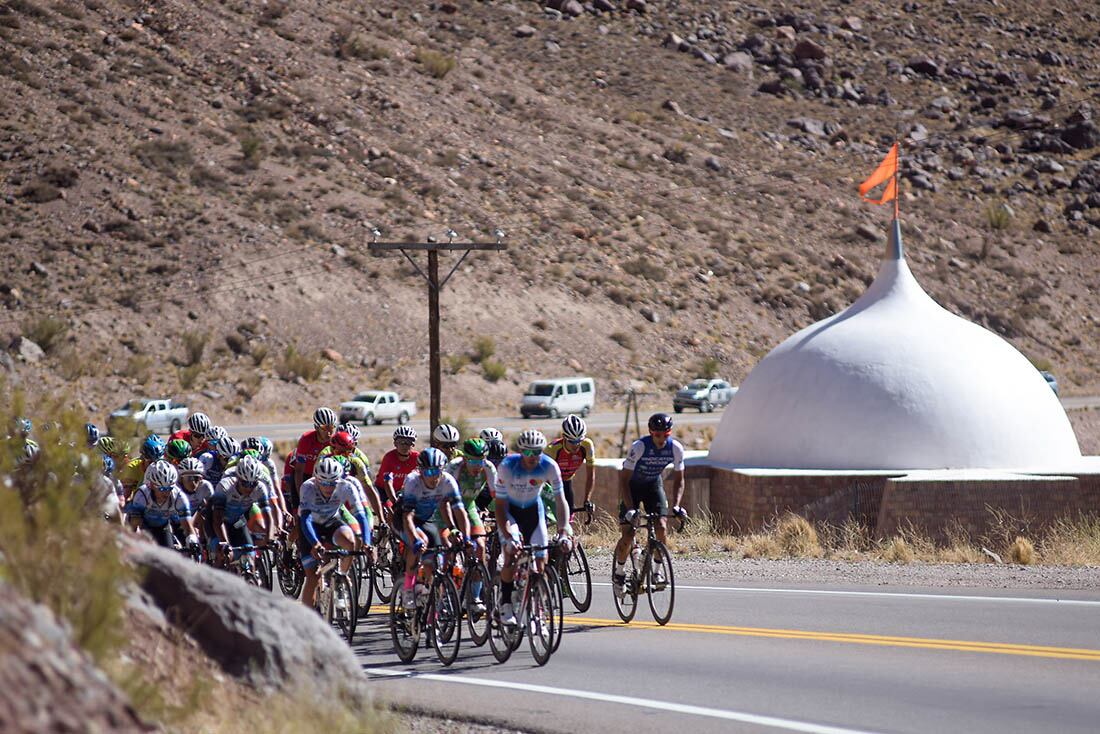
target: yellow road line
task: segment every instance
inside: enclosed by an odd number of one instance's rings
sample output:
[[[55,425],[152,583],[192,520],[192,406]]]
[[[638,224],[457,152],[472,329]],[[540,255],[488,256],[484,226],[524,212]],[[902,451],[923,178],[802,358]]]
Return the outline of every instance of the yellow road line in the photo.
[[[680,623],[671,622],[663,627],[652,621],[636,621],[626,624],[617,619],[606,619],[582,617],[565,617],[565,623],[570,625],[650,629],[661,629],[674,631],[784,639],[794,639],[870,645],[930,649],[1091,661],[1100,662],[1100,650],[1094,649],[1057,647],[1021,644],[847,633]]]

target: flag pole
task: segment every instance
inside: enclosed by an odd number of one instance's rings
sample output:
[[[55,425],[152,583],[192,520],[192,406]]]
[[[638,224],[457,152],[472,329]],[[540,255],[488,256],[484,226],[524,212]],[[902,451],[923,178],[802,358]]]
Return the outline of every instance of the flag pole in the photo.
[[[901,238],[900,225],[900,200],[901,196],[900,185],[901,155],[900,142],[896,134],[895,143],[897,154],[897,165],[895,169],[893,185],[895,191],[894,202],[894,219],[892,224],[888,255],[891,259],[904,260],[904,252]]]

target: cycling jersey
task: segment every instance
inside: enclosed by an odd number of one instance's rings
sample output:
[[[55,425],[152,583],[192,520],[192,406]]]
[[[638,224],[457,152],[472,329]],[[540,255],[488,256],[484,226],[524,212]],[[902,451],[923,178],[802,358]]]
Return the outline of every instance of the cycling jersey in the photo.
[[[318,455],[318,459],[329,456],[333,456],[338,459],[347,459],[350,475],[354,477],[364,484],[368,485],[372,484],[370,474],[370,460],[361,450],[357,448],[350,454],[344,455],[335,453],[332,446],[326,446]]]
[[[222,478],[215,491],[211,503],[214,510],[221,510],[224,514],[224,521],[227,526],[234,524],[242,517],[247,515],[254,503],[262,511],[270,508],[271,500],[271,489],[269,483],[265,481],[258,482],[256,486],[246,491],[237,480],[235,476]]]
[[[465,458],[460,457],[453,460],[447,465],[446,472],[454,477],[459,486],[462,498],[471,526],[480,531],[483,527],[476,502],[478,497],[486,491],[492,492],[496,484],[496,470],[492,462],[485,459],[481,468],[472,474],[466,471]],[[434,522],[441,523],[442,519],[438,510],[433,518]]]
[[[413,472],[406,477],[403,488],[402,506],[406,512],[414,510],[414,521],[419,522],[428,522],[442,502],[449,502],[453,505],[460,504],[462,499],[459,487],[453,476],[445,472],[440,475],[440,480],[435,488],[428,488],[419,472]]]
[[[304,518],[308,515],[316,524],[328,524],[336,521],[340,516],[340,509],[347,503],[352,509],[354,515],[365,514],[365,509],[360,498],[360,491],[352,479],[339,480],[328,497],[322,494],[320,484],[312,477],[301,485],[300,496],[299,515]]]
[[[411,450],[407,459],[401,459],[396,449],[392,449],[384,455],[375,478],[375,484],[381,486],[387,473],[393,475],[392,484],[395,493],[400,493],[407,476],[416,471],[419,452],[415,450]]]
[[[214,489],[210,482],[203,479],[199,479],[193,492],[189,492],[180,484],[181,489],[187,497],[191,508],[193,512],[198,512],[213,495]]]
[[[304,477],[311,477],[314,469],[314,465],[320,453],[329,443],[324,443],[318,438],[316,429],[305,433],[299,439],[295,452],[295,466],[303,467]]]
[[[163,528],[170,523],[178,523],[190,517],[192,513],[186,494],[177,486],[173,486],[163,502],[157,502],[154,495],[154,490],[143,483],[137,490],[127,508],[127,516],[140,518],[146,527],[157,529]]]
[[[561,472],[557,464],[548,455],[540,454],[538,465],[530,471],[521,466],[523,457],[519,454],[511,454],[503,460],[497,472],[496,497],[498,501],[505,501],[508,505],[525,508],[541,502],[540,494],[544,484],[548,483],[555,496],[563,493]]]
[[[590,466],[595,466],[595,451],[593,442],[588,438],[583,439],[575,449],[568,445],[563,438],[558,438],[545,448],[545,453],[553,459],[559,466],[563,480],[570,480],[583,464]]]
[[[174,440],[181,439],[187,441],[190,446],[191,442],[191,438],[192,434],[190,429],[185,428],[175,432],[170,435],[166,443],[169,443]],[[204,440],[203,443],[192,451],[193,455],[209,450],[213,448],[208,440]]]
[[[659,449],[655,446],[651,436],[646,436],[633,443],[623,466],[624,470],[633,470],[632,481],[647,482],[655,481],[661,477],[663,470],[671,463],[675,471],[682,471],[684,467],[684,448],[680,442],[670,437],[666,441],[664,447]]]
[[[142,458],[137,458],[128,462],[118,473],[118,479],[128,493],[133,492],[138,486],[144,482],[145,472],[152,462],[148,462]]]
[[[223,461],[215,451],[207,451],[202,453],[197,457],[204,466],[204,478],[216,487],[223,477],[227,467],[227,462]]]

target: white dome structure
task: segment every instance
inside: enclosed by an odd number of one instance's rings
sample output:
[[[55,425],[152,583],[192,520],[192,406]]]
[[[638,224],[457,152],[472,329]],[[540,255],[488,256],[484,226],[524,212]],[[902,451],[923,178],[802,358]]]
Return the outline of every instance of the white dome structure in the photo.
[[[875,280],[861,297],[846,310],[796,333],[768,354],[748,375],[726,410],[710,451],[710,462],[729,466],[786,469],[856,470],[957,469],[1023,469],[1077,465],[1082,461],[1077,439],[1058,399],[1040,374],[1020,352],[999,336],[940,307],[918,284],[902,256],[900,227],[895,219],[886,256]]]

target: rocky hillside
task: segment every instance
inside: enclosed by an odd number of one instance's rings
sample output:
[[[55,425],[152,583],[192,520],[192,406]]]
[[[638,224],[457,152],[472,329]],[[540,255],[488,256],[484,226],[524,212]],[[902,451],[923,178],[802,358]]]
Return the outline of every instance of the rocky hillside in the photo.
[[[470,256],[444,294],[445,411],[470,413],[514,404],[520,384],[535,376],[580,371],[611,381],[639,378],[660,391],[700,371],[716,370],[736,381],[783,336],[852,302],[876,271],[888,211],[859,201],[855,189],[898,136],[904,157],[903,213],[911,266],[943,305],[1003,334],[1037,362],[1051,365],[1069,392],[1100,388],[1096,239],[1100,219],[1100,129],[1091,117],[1100,79],[1100,14],[1071,2],[802,2],[785,6],[665,0],[514,2],[136,2],[132,0],[3,0],[0,4],[0,225],[8,267],[0,282],[6,370],[35,392],[71,391],[98,415],[135,393],[168,393],[252,417],[294,413],[343,398],[356,387],[392,385],[426,399],[426,290],[413,268],[398,255],[376,256],[365,247],[375,227],[388,239],[444,238],[447,229],[481,241],[504,229],[508,252]]]

